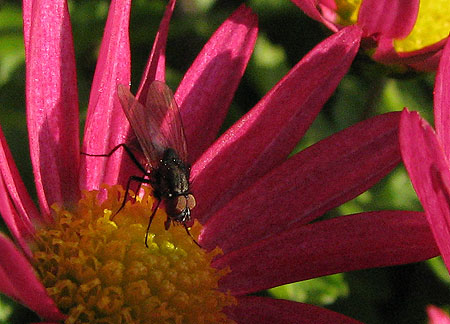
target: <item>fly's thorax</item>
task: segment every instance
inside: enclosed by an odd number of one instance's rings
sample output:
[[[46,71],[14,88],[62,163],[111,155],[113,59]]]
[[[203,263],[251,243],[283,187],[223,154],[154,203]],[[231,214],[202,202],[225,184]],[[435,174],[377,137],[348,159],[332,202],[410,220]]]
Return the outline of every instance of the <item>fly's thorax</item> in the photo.
[[[167,148],[164,153],[159,166],[153,170],[152,178],[151,182],[157,195],[167,198],[174,198],[181,195],[187,194],[189,191],[189,168],[179,157],[175,150]]]

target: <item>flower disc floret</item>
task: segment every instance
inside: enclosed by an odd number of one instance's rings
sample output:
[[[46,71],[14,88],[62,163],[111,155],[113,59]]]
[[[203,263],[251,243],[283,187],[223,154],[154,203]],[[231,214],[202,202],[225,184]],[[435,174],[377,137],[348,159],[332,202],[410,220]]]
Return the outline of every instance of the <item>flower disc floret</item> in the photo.
[[[218,249],[208,252],[198,247],[182,226],[173,226],[167,232],[164,227],[164,222],[167,217],[163,209],[157,211],[150,229],[147,248],[144,243],[144,239],[149,218],[154,202],[149,189],[145,187],[143,197],[137,197],[135,202],[128,202],[118,214],[113,215],[120,207],[124,194],[123,190],[119,185],[106,189],[109,197],[100,204],[98,198],[99,191],[86,192],[73,211],[66,210],[56,205],[52,206],[54,213],[54,223],[38,231],[34,248],[35,268],[47,290],[61,310],[68,315],[66,323],[232,323],[221,310],[225,307],[235,304],[235,298],[218,290],[218,280],[230,270],[216,270],[210,266],[212,259],[222,251]],[[191,230],[192,236],[197,237],[202,226],[196,221]]]

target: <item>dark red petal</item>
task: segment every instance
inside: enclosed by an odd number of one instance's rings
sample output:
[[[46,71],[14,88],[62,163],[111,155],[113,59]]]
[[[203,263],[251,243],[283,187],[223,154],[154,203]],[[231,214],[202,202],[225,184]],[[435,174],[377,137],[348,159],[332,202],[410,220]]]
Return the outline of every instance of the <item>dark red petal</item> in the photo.
[[[450,42],[448,42],[444,48],[436,76],[434,96],[434,111],[436,132],[447,158],[450,159]]]
[[[40,206],[44,214],[50,214],[49,206],[56,202],[70,203],[77,200],[79,196],[78,176],[79,164],[79,130],[76,70],[69,14],[66,1],[62,0],[44,0],[33,2],[29,46],[26,52],[26,87],[27,119],[30,147],[30,152]]]
[[[347,71],[358,49],[361,32],[358,27],[354,26],[343,29],[321,43],[304,58],[248,113],[236,123],[211,146],[193,166],[192,173],[193,190],[199,203],[195,212],[200,221],[204,222],[217,210],[224,206],[227,202],[276,166],[283,162],[313,122],[323,105],[333,92],[340,81]]]
[[[413,28],[417,18],[419,6],[419,0],[363,0],[358,15],[358,23],[363,29],[368,36],[373,35],[380,34],[385,37],[394,38],[403,38],[407,36]]]
[[[397,133],[400,113],[396,112],[377,116],[357,124],[323,140],[292,157],[232,200],[205,223],[200,239],[201,245],[209,249],[219,245],[226,252],[250,244],[254,241],[290,228],[295,223],[307,223],[321,216],[327,211],[355,197],[369,188],[391,171],[400,161],[400,156]],[[196,197],[201,206],[200,198]]]
[[[257,35],[257,18],[250,8],[242,5],[221,25],[204,47],[185,75],[175,95],[176,100],[181,110],[182,119],[184,125],[191,163],[197,159],[200,155],[216,138],[235,92],[253,50]]]
[[[290,323],[313,324],[362,324],[362,323],[338,313],[317,306],[285,300],[251,296],[242,296],[238,298],[238,305],[228,308],[225,312],[229,318],[240,324],[251,324],[255,323],[262,324],[285,324]]]
[[[63,320],[65,316],[61,314],[51,298],[47,293],[45,288],[37,278],[31,265],[23,255],[17,250],[12,242],[7,238],[0,234],[0,246],[2,253],[0,260],[0,291],[5,294],[15,299],[37,313],[41,318],[56,321]]]
[[[433,257],[439,254],[426,219],[423,213],[402,211],[384,211],[380,212],[365,213],[339,217],[311,224],[299,226],[257,242],[251,245],[224,255],[213,262],[213,266],[220,268],[230,266],[231,272],[219,281],[221,289],[238,295],[250,293],[285,284],[331,274],[375,267],[391,266],[420,261]]]
[[[449,190],[450,186],[450,175],[449,166],[437,137],[430,126],[419,116],[417,112],[411,112],[403,110],[400,126],[400,141],[402,156],[414,187],[425,211],[429,223],[447,268],[450,269],[450,205],[450,194]]]
[[[130,55],[128,30],[131,0],[112,0],[110,7],[90,95],[83,146],[83,152],[90,154],[105,154],[110,152],[113,147],[122,143],[129,129],[129,125],[123,112],[117,94],[117,84],[130,84]],[[127,170],[121,169],[123,151],[120,150],[108,158],[83,156],[81,169],[81,188],[89,190],[98,189],[101,183],[115,184],[119,183],[124,185],[128,178]]]

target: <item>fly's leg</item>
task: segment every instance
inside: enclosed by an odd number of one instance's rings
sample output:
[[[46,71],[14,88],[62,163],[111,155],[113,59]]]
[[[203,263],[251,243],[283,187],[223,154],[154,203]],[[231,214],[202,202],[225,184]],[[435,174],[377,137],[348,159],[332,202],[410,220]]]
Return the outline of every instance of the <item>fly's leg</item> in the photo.
[[[140,163],[129,147],[124,143],[120,144],[119,144],[112,149],[109,153],[105,154],[90,154],[82,152],[80,153],[87,156],[98,157],[109,157],[116,151],[120,148],[123,147],[125,151],[136,166],[146,175],[147,171],[144,166]]]
[[[157,202],[156,206],[153,207],[152,213],[149,219],[148,225],[146,230],[145,241],[145,245],[148,249],[148,235],[150,227],[157,210],[158,210],[159,206],[161,202],[161,198],[157,198]]]
[[[165,229],[167,230],[169,229],[172,222],[175,224],[173,225],[182,224],[186,231],[186,232],[191,238],[195,244],[201,248],[200,244],[197,242],[190,232],[188,226],[187,228],[186,222],[180,222],[174,221],[168,216],[167,220],[165,222]]]
[[[201,248],[200,244],[196,241],[190,232],[186,224],[187,223],[182,223],[185,229],[187,234],[191,237],[193,241],[197,246]]]
[[[124,198],[122,201],[120,208],[112,215],[111,220],[123,209],[126,203],[128,195],[129,195],[130,186],[133,181],[138,182],[139,182],[141,186],[142,183],[150,183],[150,180],[144,177],[132,176],[129,177],[126,187]]]

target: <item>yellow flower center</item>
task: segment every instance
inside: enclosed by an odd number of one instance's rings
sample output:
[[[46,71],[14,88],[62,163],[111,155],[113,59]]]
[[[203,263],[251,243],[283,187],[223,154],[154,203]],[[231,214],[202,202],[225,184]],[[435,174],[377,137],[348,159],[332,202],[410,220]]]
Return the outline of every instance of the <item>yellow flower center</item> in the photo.
[[[448,36],[450,31],[450,7],[447,0],[421,0],[419,10],[417,21],[411,33],[404,39],[394,41],[394,48],[399,52],[415,51],[440,41]]]
[[[54,205],[54,224],[38,231],[34,248],[35,268],[43,283],[61,311],[68,315],[65,323],[113,323],[117,324],[122,323],[232,323],[221,310],[225,307],[237,303],[234,297],[218,290],[218,280],[230,270],[216,270],[210,266],[212,259],[221,252],[218,248],[211,252],[207,252],[196,245],[182,226],[172,226],[167,232],[163,227],[167,216],[163,209],[158,210],[151,225],[147,249],[144,243],[147,225],[154,201],[148,188],[144,188],[145,193],[134,202],[128,202],[123,209],[111,219],[112,215],[119,209],[124,193],[120,186],[106,188],[109,197],[100,204],[97,198],[98,191],[86,192],[72,212]],[[196,221],[191,230],[192,235],[197,238],[202,226]]]

